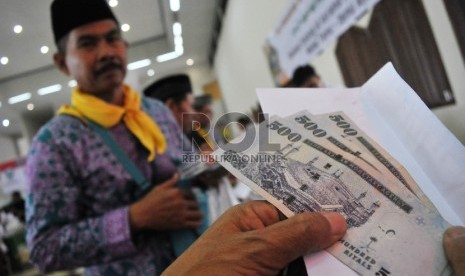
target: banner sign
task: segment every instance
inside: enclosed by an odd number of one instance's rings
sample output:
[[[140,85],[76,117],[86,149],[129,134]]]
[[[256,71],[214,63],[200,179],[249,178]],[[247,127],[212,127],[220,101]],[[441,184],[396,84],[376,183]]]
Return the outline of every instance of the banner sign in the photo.
[[[291,0],[285,11],[272,33],[268,36],[265,49],[275,81],[278,85],[282,85],[286,83],[292,75],[294,70],[301,65],[307,64],[318,55],[333,41],[344,32],[361,16],[369,9],[373,7],[379,0]]]

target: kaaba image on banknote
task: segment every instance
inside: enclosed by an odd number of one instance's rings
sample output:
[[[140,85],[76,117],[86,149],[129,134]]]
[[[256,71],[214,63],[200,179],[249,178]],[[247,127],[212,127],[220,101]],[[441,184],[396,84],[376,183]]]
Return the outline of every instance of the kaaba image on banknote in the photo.
[[[245,158],[241,154],[231,150],[225,151],[225,160],[229,161],[233,167],[240,171],[251,180],[276,198],[281,200],[289,209],[295,213],[301,213],[305,211],[319,211],[338,212],[344,215],[349,227],[356,227],[364,224],[379,206],[379,202],[362,202],[367,193],[354,195],[340,179],[342,172],[338,169],[331,169],[335,166],[329,163],[324,167],[326,171],[319,169],[312,164],[318,160],[312,160],[306,164],[304,164],[296,160],[286,158],[285,156],[299,150],[290,145],[275,154],[261,153],[254,157]]]

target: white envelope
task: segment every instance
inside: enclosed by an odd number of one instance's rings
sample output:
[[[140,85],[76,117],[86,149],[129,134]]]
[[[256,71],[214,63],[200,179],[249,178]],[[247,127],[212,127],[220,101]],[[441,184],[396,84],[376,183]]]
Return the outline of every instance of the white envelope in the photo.
[[[362,87],[349,89],[339,88],[334,89],[328,88],[315,89],[305,88],[279,88],[257,89],[257,94],[264,113],[284,117],[302,110],[307,110],[313,114],[319,114],[337,111],[343,111],[368,135],[376,141],[390,153],[393,157],[405,167],[423,191],[430,199],[444,218],[453,225],[465,225],[465,147],[457,139],[426,106],[413,90],[398,74],[390,62],[381,69],[366,83]],[[309,275],[319,275],[325,273],[331,275],[357,275],[353,271],[325,251],[304,258]]]

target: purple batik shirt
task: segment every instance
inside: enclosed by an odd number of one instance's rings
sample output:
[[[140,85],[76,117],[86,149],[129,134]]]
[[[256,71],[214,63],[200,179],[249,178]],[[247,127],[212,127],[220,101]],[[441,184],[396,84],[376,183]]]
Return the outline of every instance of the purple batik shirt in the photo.
[[[27,241],[31,250],[30,255],[31,261],[44,271],[60,270],[86,266],[86,275],[158,275],[174,258],[169,233],[152,231],[131,233],[127,207],[141,198],[154,186],[170,178],[177,171],[176,164],[181,161],[182,132],[171,113],[161,102],[150,99],[144,99],[143,108],[157,123],[163,131],[169,147],[164,154],[158,154],[154,162],[147,162],[148,152],[122,121],[108,130],[112,136],[144,175],[153,185],[148,189],[142,190],[101,138],[79,119],[66,115],[56,116],[42,128],[33,140],[27,162],[27,175],[29,192],[27,199]]]

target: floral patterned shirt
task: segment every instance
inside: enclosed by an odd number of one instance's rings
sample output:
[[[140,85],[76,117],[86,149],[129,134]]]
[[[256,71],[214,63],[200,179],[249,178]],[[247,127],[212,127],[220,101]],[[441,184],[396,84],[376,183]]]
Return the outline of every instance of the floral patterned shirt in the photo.
[[[78,267],[86,267],[86,275],[157,275],[174,260],[172,246],[168,232],[160,232],[150,231],[132,234],[128,218],[128,206],[143,197],[151,188],[144,190],[139,187],[103,140],[79,119],[65,114],[54,118],[41,128],[32,143],[28,158],[26,170],[29,190],[27,200],[27,241],[31,250],[30,255],[31,261],[44,271],[67,269]],[[122,122],[109,129],[110,133],[148,180],[155,185],[168,179],[174,174],[181,159],[182,132],[171,113],[161,102],[151,99],[143,98],[143,109],[157,122],[164,134],[168,144],[166,154],[158,154],[153,162],[147,162],[148,152]]]

